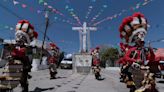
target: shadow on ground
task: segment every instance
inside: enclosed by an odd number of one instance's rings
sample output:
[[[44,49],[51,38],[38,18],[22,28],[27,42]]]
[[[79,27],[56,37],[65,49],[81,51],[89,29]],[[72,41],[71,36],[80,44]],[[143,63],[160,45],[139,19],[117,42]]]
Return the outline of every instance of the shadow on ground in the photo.
[[[32,92],[41,92],[49,90],[53,90],[54,88],[55,87],[45,88],[41,88],[37,87],[33,90],[35,91],[29,91]]]
[[[68,78],[66,77],[62,77],[58,76],[60,77],[56,77],[57,79]]]
[[[163,83],[164,85],[164,80],[161,80],[157,81],[157,83]]]
[[[66,77],[58,77],[54,78],[50,78],[50,80],[59,79],[68,78]]]

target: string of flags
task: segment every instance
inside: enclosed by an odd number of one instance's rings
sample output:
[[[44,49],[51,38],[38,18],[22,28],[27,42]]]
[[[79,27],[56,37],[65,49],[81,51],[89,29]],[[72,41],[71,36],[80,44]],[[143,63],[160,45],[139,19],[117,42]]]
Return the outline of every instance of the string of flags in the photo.
[[[23,3],[16,0],[13,0],[13,4],[16,6],[20,5],[22,8],[28,8],[29,10],[34,12],[35,10],[37,14],[39,14],[43,13],[43,11],[39,9],[36,10],[32,7],[28,6],[28,5]]]
[[[92,9],[93,11],[93,6],[89,6],[88,9],[87,13],[85,17],[85,19],[88,19],[90,14],[91,14]]]
[[[0,24],[0,29],[11,30],[9,31],[14,31],[16,29],[13,27],[8,25]],[[73,44],[73,42],[71,41],[59,40],[61,41],[57,41],[60,43],[69,44]]]
[[[46,2],[43,0],[39,0],[39,4],[42,4],[42,2],[44,6],[51,10],[53,10],[51,11],[62,16],[65,16],[63,14],[56,9],[54,8]],[[26,4],[20,2],[16,0],[13,0],[13,4],[15,5],[19,5],[23,8],[28,8],[32,11],[34,11],[34,8],[29,6]],[[35,11],[39,14],[45,12],[42,10],[38,9]]]
[[[88,8],[88,10],[86,14],[85,19],[88,19],[90,14],[91,14],[91,12],[93,9],[94,8],[93,5],[89,5]],[[97,1],[95,0],[91,0],[92,3],[95,3]]]
[[[129,11],[134,11],[142,7],[147,5],[154,0],[144,0],[144,1],[142,4],[141,2],[137,3],[134,7],[130,7],[129,9],[124,9],[119,12],[120,13],[114,14],[111,16],[109,16],[93,24],[93,26],[96,26],[106,21],[109,21],[114,19],[120,16],[124,13],[128,12]]]
[[[121,10],[119,13],[114,14],[111,16],[109,16],[99,21],[95,22],[98,17],[100,17],[100,16],[108,6],[109,5],[104,4],[100,10],[91,20],[89,24],[93,24],[91,25],[96,26],[106,21],[109,21],[119,17],[120,16],[125,13],[129,11],[134,11],[142,7],[147,5],[154,0],[144,0],[144,2],[140,3],[142,2],[137,3],[134,7],[129,7],[131,8]],[[70,24],[71,25],[77,25],[77,24],[71,22],[71,20],[58,10],[56,9],[52,6],[47,3],[46,0],[38,0],[39,4],[44,6],[45,7],[46,7],[56,14],[57,14],[63,17],[60,17],[54,16],[54,20],[57,21],[59,21]],[[20,6],[25,9],[26,8],[28,8],[30,11],[35,12],[38,14],[43,14],[44,16],[44,11],[39,9],[34,9],[34,8],[27,5],[28,4],[21,3],[21,2],[16,0],[12,0],[14,5],[17,6],[19,5]],[[74,11],[75,11],[69,4],[70,2],[65,5],[65,10],[67,10],[72,17],[77,21],[78,25],[81,25],[82,25],[80,19]],[[91,14],[91,12],[93,9],[93,5],[89,5],[91,6],[88,6],[88,10],[86,15],[85,18],[88,19],[90,14]],[[93,1],[93,3],[97,1],[95,0],[91,0],[92,3]],[[8,0],[3,0],[6,1]]]
[[[48,3],[43,0],[40,1],[40,0],[39,1],[40,6],[41,5],[45,5],[43,6],[47,8],[50,10],[52,10],[50,11],[56,13],[54,14],[59,14],[59,15],[64,17],[65,15],[58,10],[52,6],[48,4]]]
[[[102,14],[108,6],[109,5],[104,4],[106,5],[102,5],[102,7],[98,13],[94,16],[89,24],[93,23],[99,16],[100,18],[100,14],[101,16]]]
[[[6,25],[0,24],[0,29],[4,29],[14,31],[15,30],[14,27],[13,27]]]
[[[39,0],[39,4],[42,4],[49,9],[53,11],[51,12],[53,12],[60,15],[61,16],[65,18],[66,16],[58,10],[54,8],[52,8],[54,7],[50,5],[44,0]],[[65,10],[67,10],[72,17],[76,20],[78,24],[81,24],[79,17],[74,13],[74,9],[67,5],[65,6]],[[72,23],[70,20],[66,19],[61,19],[57,17],[54,17],[55,20],[59,19],[60,20],[65,23],[67,23],[73,25],[76,23]]]
[[[76,20],[79,25],[82,25],[80,19],[76,14],[74,11],[74,10],[70,5],[66,5],[65,7],[65,11],[66,9],[68,13],[69,12],[70,15]]]
[[[44,15],[44,11],[40,9],[34,9],[33,7],[29,6],[28,5],[23,3],[16,0],[13,0],[13,4],[16,6],[18,6],[18,5],[22,7],[23,9],[27,8],[28,9],[32,12],[35,12],[40,15],[40,14]],[[43,0],[39,0],[39,4],[40,4],[44,3],[42,4],[48,8],[48,9],[53,10],[51,11],[60,15],[60,16],[64,16],[64,15],[52,7],[53,6],[48,5],[48,3]],[[67,23],[71,25],[75,25],[75,23],[73,23],[70,21],[63,18],[61,19],[57,17],[54,17],[54,20],[57,21],[57,20],[62,22]]]
[[[0,29],[7,29],[13,31],[15,30],[15,28],[11,26],[2,24],[0,24]],[[158,24],[150,26],[153,28],[157,28],[164,27],[164,24]],[[71,24],[74,25],[78,25],[76,24]],[[108,28],[107,27],[107,29],[108,29]],[[64,40],[63,41],[64,43]],[[62,41],[61,40],[61,42],[62,42]]]
[[[74,26],[78,26],[78,24],[74,23],[73,24],[70,20],[62,19],[64,18],[60,18],[56,16],[54,18],[54,22],[60,21],[64,23],[67,23]]]

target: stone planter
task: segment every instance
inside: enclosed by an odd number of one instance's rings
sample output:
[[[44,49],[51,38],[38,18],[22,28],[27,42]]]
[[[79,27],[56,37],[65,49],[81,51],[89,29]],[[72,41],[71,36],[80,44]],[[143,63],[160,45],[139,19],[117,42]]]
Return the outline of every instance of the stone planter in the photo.
[[[38,71],[40,66],[40,59],[33,59],[32,62],[32,67],[31,71]]]
[[[43,57],[42,60],[40,68],[40,69],[44,70],[42,69],[47,69],[48,67],[47,63],[48,65],[47,57]]]

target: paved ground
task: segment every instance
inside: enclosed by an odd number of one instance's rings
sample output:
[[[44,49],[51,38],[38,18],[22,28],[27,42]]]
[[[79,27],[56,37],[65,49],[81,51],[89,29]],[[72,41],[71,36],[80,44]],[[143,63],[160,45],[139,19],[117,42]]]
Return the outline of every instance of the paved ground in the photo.
[[[109,68],[104,70],[102,70],[102,76],[106,79],[101,81],[95,80],[94,76],[92,73],[87,75],[74,74],[71,70],[58,70],[59,73],[58,74],[57,79],[51,80],[49,78],[48,70],[43,70],[31,73],[33,77],[33,78],[29,80],[29,86],[30,92],[129,92],[129,89],[127,89],[125,84],[119,82],[119,73],[118,69],[114,68]],[[156,85],[159,87],[159,92],[164,92],[164,80],[157,79],[158,80],[156,81],[161,82]],[[20,87],[16,87],[18,88],[14,89],[14,92],[20,92]]]

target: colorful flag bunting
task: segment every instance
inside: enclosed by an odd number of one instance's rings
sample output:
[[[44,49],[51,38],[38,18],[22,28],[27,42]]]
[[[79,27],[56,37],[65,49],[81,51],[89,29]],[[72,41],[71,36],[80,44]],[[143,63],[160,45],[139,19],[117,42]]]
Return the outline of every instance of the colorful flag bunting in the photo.
[[[135,7],[131,7],[128,9],[123,9],[120,13],[116,14],[115,13],[112,17],[113,20],[113,18],[117,18],[117,17],[122,15],[122,13],[124,13],[130,10],[133,11],[137,9],[141,8],[141,6],[145,6],[146,5],[152,1],[154,0],[144,0],[144,2],[142,3],[137,3]],[[108,20],[111,20],[110,17],[107,17],[93,24],[94,26],[98,26],[97,25]],[[90,21],[93,22],[93,20],[97,19],[95,18],[94,18]],[[103,12],[99,13],[100,14]],[[95,17],[96,17],[96,16],[95,15]],[[90,24],[91,24],[91,23],[90,22]]]

